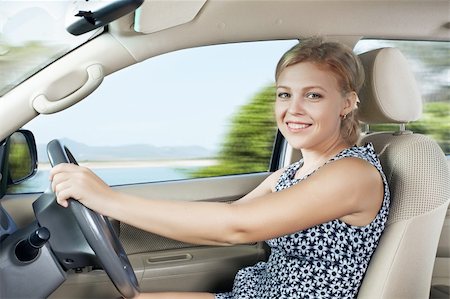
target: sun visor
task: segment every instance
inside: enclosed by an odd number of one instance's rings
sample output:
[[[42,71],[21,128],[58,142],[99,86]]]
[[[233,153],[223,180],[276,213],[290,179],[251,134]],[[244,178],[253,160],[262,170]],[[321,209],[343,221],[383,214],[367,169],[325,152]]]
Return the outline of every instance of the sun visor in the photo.
[[[152,33],[187,23],[193,20],[197,15],[206,2],[208,0],[167,0],[163,1],[159,0],[147,0],[135,11],[135,18],[134,31],[146,34]]]

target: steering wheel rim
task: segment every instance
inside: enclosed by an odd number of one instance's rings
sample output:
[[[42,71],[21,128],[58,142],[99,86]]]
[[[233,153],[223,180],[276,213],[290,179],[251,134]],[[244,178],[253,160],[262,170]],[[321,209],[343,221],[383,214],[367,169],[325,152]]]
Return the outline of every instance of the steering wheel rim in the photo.
[[[109,220],[104,216],[86,207],[76,200],[69,200],[69,208],[72,212],[84,236],[96,255],[107,274],[119,292],[126,298],[132,298],[139,294],[139,285],[132,266],[119,239],[116,234]],[[51,165],[55,166],[61,163],[69,163],[78,164],[73,156],[67,148],[61,144],[59,140],[52,140],[47,147],[47,152]]]

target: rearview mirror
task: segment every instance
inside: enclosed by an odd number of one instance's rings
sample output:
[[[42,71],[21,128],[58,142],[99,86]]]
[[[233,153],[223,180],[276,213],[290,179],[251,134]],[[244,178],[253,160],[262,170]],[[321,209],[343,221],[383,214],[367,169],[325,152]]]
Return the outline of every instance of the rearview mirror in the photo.
[[[137,9],[145,0],[111,0],[107,1],[95,0],[77,0],[72,2],[72,5],[70,6],[66,16],[66,30],[73,35],[80,35],[106,25],[115,20]]]

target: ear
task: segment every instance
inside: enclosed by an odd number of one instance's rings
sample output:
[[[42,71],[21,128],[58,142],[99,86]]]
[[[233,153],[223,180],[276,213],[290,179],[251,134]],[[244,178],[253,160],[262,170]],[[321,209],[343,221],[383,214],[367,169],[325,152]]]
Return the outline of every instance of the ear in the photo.
[[[357,108],[357,104],[359,103],[359,99],[357,93],[353,91],[348,93],[347,93],[345,97],[343,107],[341,113],[341,115],[346,115],[348,114]]]

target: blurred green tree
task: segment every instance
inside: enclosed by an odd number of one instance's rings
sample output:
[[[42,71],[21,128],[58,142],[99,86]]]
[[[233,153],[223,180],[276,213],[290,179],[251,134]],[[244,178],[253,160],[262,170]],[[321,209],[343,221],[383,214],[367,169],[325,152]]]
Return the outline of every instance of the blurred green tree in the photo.
[[[423,113],[420,120],[407,124],[406,128],[416,133],[427,135],[437,142],[446,154],[450,154],[450,102],[446,101],[440,102],[428,102],[424,103]],[[398,130],[398,125],[370,125],[370,131],[394,131]]]
[[[205,177],[244,173],[267,171],[269,168],[269,164],[277,129],[273,111],[275,96],[275,87],[271,85],[264,88],[253,97],[248,104],[242,106],[236,114],[232,117],[230,129],[220,150],[217,158],[218,162],[216,165],[205,167],[190,173],[190,177]]]

